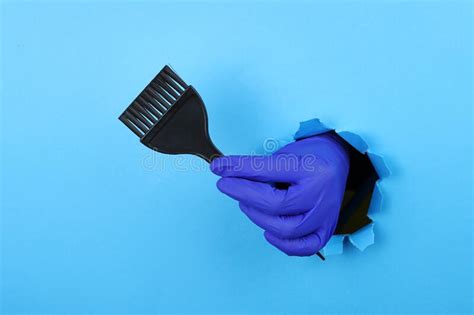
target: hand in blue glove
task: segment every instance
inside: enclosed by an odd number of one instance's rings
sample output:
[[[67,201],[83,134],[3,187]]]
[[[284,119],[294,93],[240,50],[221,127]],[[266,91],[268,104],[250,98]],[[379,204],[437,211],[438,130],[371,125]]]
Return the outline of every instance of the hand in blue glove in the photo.
[[[240,209],[257,225],[266,231],[264,235],[268,242],[287,254],[293,256],[308,256],[317,253],[328,241],[335,230],[342,201],[349,169],[349,156],[334,134],[327,133],[291,143],[270,156],[226,156],[215,159],[210,165],[212,172],[223,177],[216,183],[219,190],[239,202]]]

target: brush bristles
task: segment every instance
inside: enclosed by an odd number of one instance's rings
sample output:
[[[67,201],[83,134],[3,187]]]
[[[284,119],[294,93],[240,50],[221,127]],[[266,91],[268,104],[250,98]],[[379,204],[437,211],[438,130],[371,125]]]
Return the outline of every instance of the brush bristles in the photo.
[[[153,126],[157,124],[160,119],[175,103],[188,87],[188,86],[169,66],[165,66],[158,74],[145,88],[119,118],[123,123],[139,137],[143,137]]]

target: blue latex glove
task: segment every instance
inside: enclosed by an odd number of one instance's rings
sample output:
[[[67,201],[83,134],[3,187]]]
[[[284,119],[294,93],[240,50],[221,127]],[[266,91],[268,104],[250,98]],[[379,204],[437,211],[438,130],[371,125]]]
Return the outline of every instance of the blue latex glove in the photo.
[[[218,190],[238,201],[241,209],[254,223],[266,231],[264,235],[267,241],[288,255],[297,256],[308,256],[317,253],[328,241],[335,230],[342,201],[349,169],[349,156],[334,134],[328,133],[293,142],[269,156],[226,156],[215,159],[211,164],[211,171],[222,177],[217,183]],[[283,182],[287,187],[281,188]]]

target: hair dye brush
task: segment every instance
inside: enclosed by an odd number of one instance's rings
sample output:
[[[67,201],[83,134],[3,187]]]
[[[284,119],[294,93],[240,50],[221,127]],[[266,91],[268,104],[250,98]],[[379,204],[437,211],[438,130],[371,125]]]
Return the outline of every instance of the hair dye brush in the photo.
[[[154,150],[168,154],[194,154],[209,162],[223,154],[215,146],[209,136],[207,113],[203,101],[197,92],[192,86],[188,86],[169,66],[165,66],[158,74],[132,102],[119,118],[126,126],[138,136],[143,144]],[[326,260],[318,251],[317,255],[323,260]]]
[[[168,154],[194,154],[209,162],[214,158],[223,154],[216,148],[209,136],[207,113],[203,101],[197,92],[192,86],[188,86],[169,66],[165,66],[158,74],[133,101],[129,107],[120,115],[119,119],[138,136],[143,144],[154,150]]]

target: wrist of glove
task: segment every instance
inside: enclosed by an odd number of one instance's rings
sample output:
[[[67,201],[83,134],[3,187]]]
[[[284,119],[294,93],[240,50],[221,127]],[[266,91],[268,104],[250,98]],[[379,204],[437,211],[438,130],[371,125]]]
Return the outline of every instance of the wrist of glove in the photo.
[[[218,190],[238,201],[241,209],[251,221],[263,229],[266,240],[278,249],[291,256],[308,256],[317,253],[329,240],[335,230],[344,194],[349,168],[349,156],[342,144],[330,132],[290,143],[270,156],[226,156],[215,159],[211,164],[211,171],[222,177],[217,182]]]

